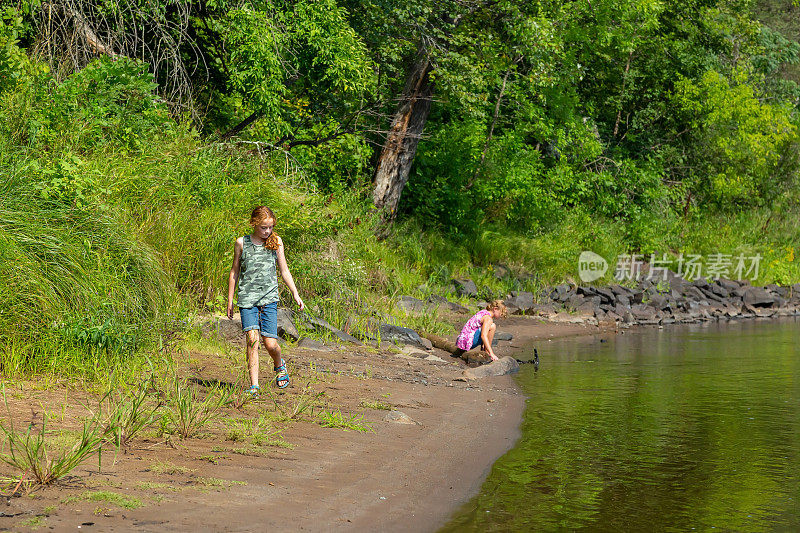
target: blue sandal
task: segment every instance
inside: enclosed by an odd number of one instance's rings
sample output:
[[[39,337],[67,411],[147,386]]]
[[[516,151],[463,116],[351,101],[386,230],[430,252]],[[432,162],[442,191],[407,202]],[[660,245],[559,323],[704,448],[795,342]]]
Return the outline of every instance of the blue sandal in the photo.
[[[252,385],[250,388],[244,392],[252,398],[257,398],[260,392],[260,387],[256,385]]]
[[[277,375],[275,379],[276,384],[279,389],[283,389],[289,386],[290,379],[288,373],[286,370],[285,360],[281,359],[281,365],[273,368]]]

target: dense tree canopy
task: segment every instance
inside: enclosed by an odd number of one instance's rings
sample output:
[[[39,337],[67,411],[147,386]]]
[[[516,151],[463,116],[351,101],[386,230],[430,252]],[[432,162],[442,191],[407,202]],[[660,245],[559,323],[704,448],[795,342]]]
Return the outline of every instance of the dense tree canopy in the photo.
[[[173,116],[192,121],[205,136],[255,141],[267,149],[287,152],[327,190],[383,182],[387,192],[375,195],[376,204],[421,220],[461,234],[487,220],[535,230],[558,219],[563,208],[584,209],[607,217],[684,216],[698,209],[734,210],[797,197],[797,87],[791,75],[800,53],[789,23],[763,25],[748,0],[691,0],[686,2],[597,0],[552,1],[492,0],[256,0],[74,1],[6,0],[0,62],[3,89],[8,90],[29,75],[67,78],[102,57],[145,62]],[[44,58],[50,73],[41,72],[41,63],[21,58],[26,50],[31,58]]]

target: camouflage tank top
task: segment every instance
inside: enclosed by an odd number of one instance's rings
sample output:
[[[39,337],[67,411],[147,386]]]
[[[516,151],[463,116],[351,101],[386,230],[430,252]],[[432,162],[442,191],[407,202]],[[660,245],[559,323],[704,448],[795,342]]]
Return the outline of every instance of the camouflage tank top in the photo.
[[[257,245],[252,242],[250,234],[243,237],[243,248],[240,260],[240,270],[238,290],[238,306],[242,308],[248,308],[265,305],[279,300],[279,295],[276,266],[277,262],[277,251],[265,248],[261,245]]]

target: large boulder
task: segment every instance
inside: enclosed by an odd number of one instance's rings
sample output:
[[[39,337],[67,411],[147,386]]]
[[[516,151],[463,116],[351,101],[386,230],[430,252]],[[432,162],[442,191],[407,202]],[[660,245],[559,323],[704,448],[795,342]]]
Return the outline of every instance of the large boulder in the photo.
[[[690,300],[697,302],[706,301],[707,297],[700,289],[693,285],[685,285],[682,291],[683,296],[684,296]]]
[[[565,303],[565,305],[568,309],[575,310],[585,303],[587,300],[583,295],[577,294],[573,294]]]
[[[657,293],[651,297],[649,304],[653,307],[659,310],[666,310],[670,309],[670,303],[668,298],[661,294]]]
[[[630,311],[634,318],[638,321],[648,321],[656,319],[656,309],[650,306],[642,304],[635,304]]]
[[[400,296],[397,303],[397,307],[402,311],[407,314],[418,314],[424,312],[426,309],[426,305],[423,301],[413,297],[409,296]]]
[[[714,294],[720,298],[725,299],[729,297],[730,291],[717,280],[709,286],[709,290]]]
[[[534,314],[542,316],[546,318],[550,317],[558,313],[555,308],[552,304],[535,304],[532,310]]]
[[[600,287],[583,286],[577,288],[576,293],[587,297],[594,297],[596,296],[600,298],[601,303],[606,304],[612,304],[615,300],[615,294],[612,290]]]
[[[512,291],[511,296],[504,301],[505,305],[516,308],[520,311],[526,313],[532,309],[534,305],[534,297],[533,293],[522,291]]]
[[[705,295],[706,299],[710,301],[718,302],[719,303],[723,303],[725,299],[714,292],[713,287],[716,287],[712,284],[708,284],[707,286],[699,288],[700,292]]]
[[[428,298],[428,302],[433,306],[442,309],[462,314],[466,314],[470,311],[465,307],[457,303],[450,301],[443,297],[437,295],[433,295]]]
[[[277,312],[278,334],[282,338],[286,339],[299,340],[299,334],[293,320],[293,312],[289,309],[283,308],[279,308]]]
[[[419,334],[412,329],[406,327],[384,323],[378,323],[370,322],[370,329],[378,333],[382,342],[388,342],[396,344],[410,345],[427,350],[431,350],[431,345],[430,341],[421,338]]]
[[[514,373],[519,371],[519,364],[515,359],[509,356],[505,356],[491,363],[474,368],[466,369],[462,374],[468,379],[477,379],[494,376],[499,376]]]
[[[768,292],[764,289],[759,287],[751,287],[746,288],[743,297],[743,301],[746,306],[754,307],[769,307],[773,305],[776,299]]]
[[[470,279],[454,279],[452,281],[459,296],[477,297],[478,291],[476,284]]]
[[[738,289],[741,286],[737,282],[723,278],[717,280],[718,284],[726,289],[730,293]]]
[[[568,284],[560,284],[553,289],[550,294],[550,298],[556,301],[561,302],[566,302],[569,298],[574,292]]]

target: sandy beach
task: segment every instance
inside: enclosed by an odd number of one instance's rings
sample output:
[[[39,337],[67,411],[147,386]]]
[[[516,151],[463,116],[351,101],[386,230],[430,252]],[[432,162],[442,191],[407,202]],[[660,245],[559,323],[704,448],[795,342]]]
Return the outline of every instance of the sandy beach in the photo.
[[[456,508],[476,494],[494,461],[514,445],[525,401],[510,375],[471,381],[463,380],[464,363],[435,348],[433,352],[444,361],[431,361],[391,350],[360,347],[337,348],[330,351],[289,348],[285,351],[296,378],[283,395],[290,399],[305,384],[325,398],[326,404],[359,420],[369,431],[343,430],[301,420],[282,426],[280,435],[283,445],[263,448],[257,453],[246,453],[220,422],[199,438],[165,441],[152,437],[138,440],[123,453],[104,453],[101,471],[90,459],[63,482],[34,491],[30,496],[9,498],[0,526],[22,529],[42,525],[57,531],[93,530],[102,531],[246,531],[274,528],[303,531],[434,531],[445,523]],[[498,354],[524,356],[534,342],[546,367],[546,348],[536,342],[552,337],[598,333],[598,327],[578,324],[551,324],[530,317],[512,317],[502,322],[499,329],[514,334],[513,341],[499,343]],[[30,385],[27,393],[8,398],[12,415],[24,419],[41,406],[80,418],[80,405],[63,401],[68,394],[58,386],[39,389]],[[233,372],[228,361],[213,355],[192,352],[186,374],[197,380],[226,380]],[[128,508],[90,496],[95,492],[114,492],[141,503]],[[230,418],[253,416],[261,400],[225,413]],[[386,420],[396,410],[409,417],[402,423]],[[364,408],[365,402],[381,402],[382,409]]]

